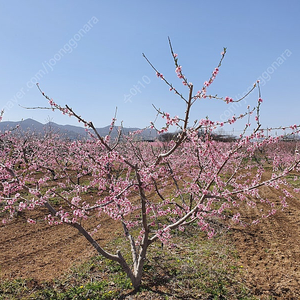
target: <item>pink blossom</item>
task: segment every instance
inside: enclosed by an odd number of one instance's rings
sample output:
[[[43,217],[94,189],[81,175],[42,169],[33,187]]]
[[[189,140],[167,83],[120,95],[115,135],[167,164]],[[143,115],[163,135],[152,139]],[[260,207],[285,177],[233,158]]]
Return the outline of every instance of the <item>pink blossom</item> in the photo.
[[[28,219],[27,222],[31,224],[36,224],[36,221],[32,219]]]
[[[157,77],[163,79],[164,77],[162,76],[164,75],[158,72],[156,74]]]
[[[175,71],[177,74],[181,72],[182,71],[182,67],[181,66],[177,66],[179,67],[176,67]]]

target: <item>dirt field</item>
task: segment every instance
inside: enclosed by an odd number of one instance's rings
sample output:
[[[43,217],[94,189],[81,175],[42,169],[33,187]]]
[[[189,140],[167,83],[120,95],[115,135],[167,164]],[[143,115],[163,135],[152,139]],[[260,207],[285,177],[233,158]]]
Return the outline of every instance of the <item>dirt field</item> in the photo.
[[[31,278],[39,281],[50,280],[59,276],[73,265],[79,263],[96,254],[96,252],[86,239],[80,235],[76,229],[66,226],[49,226],[42,221],[35,226],[26,222],[28,215],[28,211],[20,216],[17,220],[5,226],[1,225],[0,230],[0,278]],[[108,217],[103,223],[101,232],[94,236],[101,245],[105,245],[105,242],[117,235],[114,228],[114,225]],[[87,228],[94,228],[93,223],[91,221]],[[29,217],[37,218],[37,211]]]
[[[263,299],[271,295],[276,299],[300,299],[300,199],[294,199],[288,201],[289,207],[283,212],[279,212],[262,223],[242,229],[233,227],[232,237],[240,256],[240,263],[244,270],[241,280],[250,288],[253,294]],[[50,227],[42,222],[36,226],[26,223],[27,216],[21,215],[16,221],[5,226],[1,225],[0,230],[0,278],[32,278],[39,281],[52,279],[67,271],[74,264],[78,263],[95,254],[94,250],[73,228],[65,226]],[[121,234],[108,219],[97,237],[102,245],[114,236]],[[263,192],[270,199],[276,199],[277,195],[266,187]],[[249,210],[249,217],[255,212]]]
[[[273,216],[264,220],[263,223],[240,230],[234,230],[233,238],[239,253],[241,262],[245,270],[243,279],[247,282],[247,286],[257,295],[264,295],[272,296],[276,299],[300,299],[300,200],[298,194],[298,198],[287,201],[289,205],[284,211],[279,211]],[[267,197],[274,201],[278,195],[264,186],[264,192]]]

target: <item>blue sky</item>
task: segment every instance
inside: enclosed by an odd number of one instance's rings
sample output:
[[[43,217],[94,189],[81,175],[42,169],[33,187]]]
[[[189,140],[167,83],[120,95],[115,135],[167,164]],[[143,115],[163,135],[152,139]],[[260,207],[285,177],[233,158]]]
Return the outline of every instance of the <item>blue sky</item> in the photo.
[[[175,51],[183,68],[183,72],[194,85],[196,91],[200,89],[218,63],[223,47],[227,47],[227,54],[216,80],[208,89],[208,93],[235,98],[246,91],[260,77],[263,102],[261,115],[263,127],[283,125],[300,124],[299,106],[299,79],[300,59],[299,18],[300,4],[299,0],[281,1],[277,0],[211,1],[77,1],[42,1],[0,0],[0,23],[2,34],[0,53],[0,107],[5,109],[3,120],[14,121],[31,117],[45,124],[49,119],[60,124],[78,124],[77,120],[46,110],[27,110],[21,107],[46,106],[47,102],[34,85],[38,81],[44,92],[61,105],[68,104],[79,114],[99,127],[108,126],[118,106],[117,120],[127,127],[145,127],[154,119],[156,114],[152,104],[174,115],[184,116],[184,103],[158,78],[142,56],[144,52],[158,70],[175,86],[187,95],[188,91],[176,76],[167,38],[170,36]],[[202,100],[193,108],[192,119],[201,119],[207,116],[213,120],[222,120],[245,111],[248,104],[254,106],[258,97],[256,90],[241,106],[235,107],[213,100]],[[243,122],[235,125],[236,132],[243,127]]]

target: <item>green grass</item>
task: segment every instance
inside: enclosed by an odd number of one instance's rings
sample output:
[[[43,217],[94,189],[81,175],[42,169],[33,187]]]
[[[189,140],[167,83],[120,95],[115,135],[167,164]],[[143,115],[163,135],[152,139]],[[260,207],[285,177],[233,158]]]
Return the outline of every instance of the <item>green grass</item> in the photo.
[[[300,186],[300,176],[297,174],[288,174],[286,177],[288,183],[291,184],[292,187],[295,188],[299,188]],[[295,180],[295,177],[297,177],[297,180]]]
[[[39,283],[31,279],[6,281],[0,282],[0,299],[96,299],[230,299],[255,299],[248,288],[239,281],[242,276],[243,270],[238,261],[238,255],[231,243],[229,235],[225,233],[209,241],[199,230],[196,226],[192,226],[185,232],[176,231],[174,235],[175,244],[171,248],[163,247],[158,243],[150,246],[149,253],[144,266],[144,273],[142,285],[138,292],[134,292],[130,281],[119,265],[96,256],[82,264],[74,267],[66,274],[59,279],[48,282]],[[118,238],[109,244],[107,248],[116,249],[116,245],[122,251],[126,259],[130,259],[130,254],[125,252],[127,248],[123,238]]]

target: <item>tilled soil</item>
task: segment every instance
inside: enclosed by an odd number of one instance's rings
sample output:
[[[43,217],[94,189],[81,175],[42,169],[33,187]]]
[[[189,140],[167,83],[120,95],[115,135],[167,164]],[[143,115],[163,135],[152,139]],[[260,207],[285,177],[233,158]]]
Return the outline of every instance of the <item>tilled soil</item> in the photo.
[[[299,196],[288,201],[289,206],[282,211],[279,211],[274,215],[264,220],[257,225],[247,227],[244,229],[238,229],[233,231],[233,238],[239,254],[241,264],[244,270],[243,275],[243,279],[246,284],[253,292],[257,296],[263,299],[300,299],[300,201]],[[279,192],[270,191],[269,187],[264,187],[264,192],[266,197],[273,201],[279,196]],[[248,216],[256,212],[249,209]]]
[[[83,262],[97,253],[94,249],[76,229],[65,225],[51,226],[42,221],[42,216],[36,212],[30,214],[31,218],[41,219],[35,226],[26,222],[29,215],[27,212],[20,215],[15,221],[0,227],[0,278],[30,278],[39,281],[47,281],[58,277],[68,270],[72,265]],[[115,225],[108,217],[107,220],[103,220],[101,230],[93,236],[103,247],[108,241],[116,235],[116,230]],[[93,228],[97,225],[96,220],[88,223],[86,229]]]

